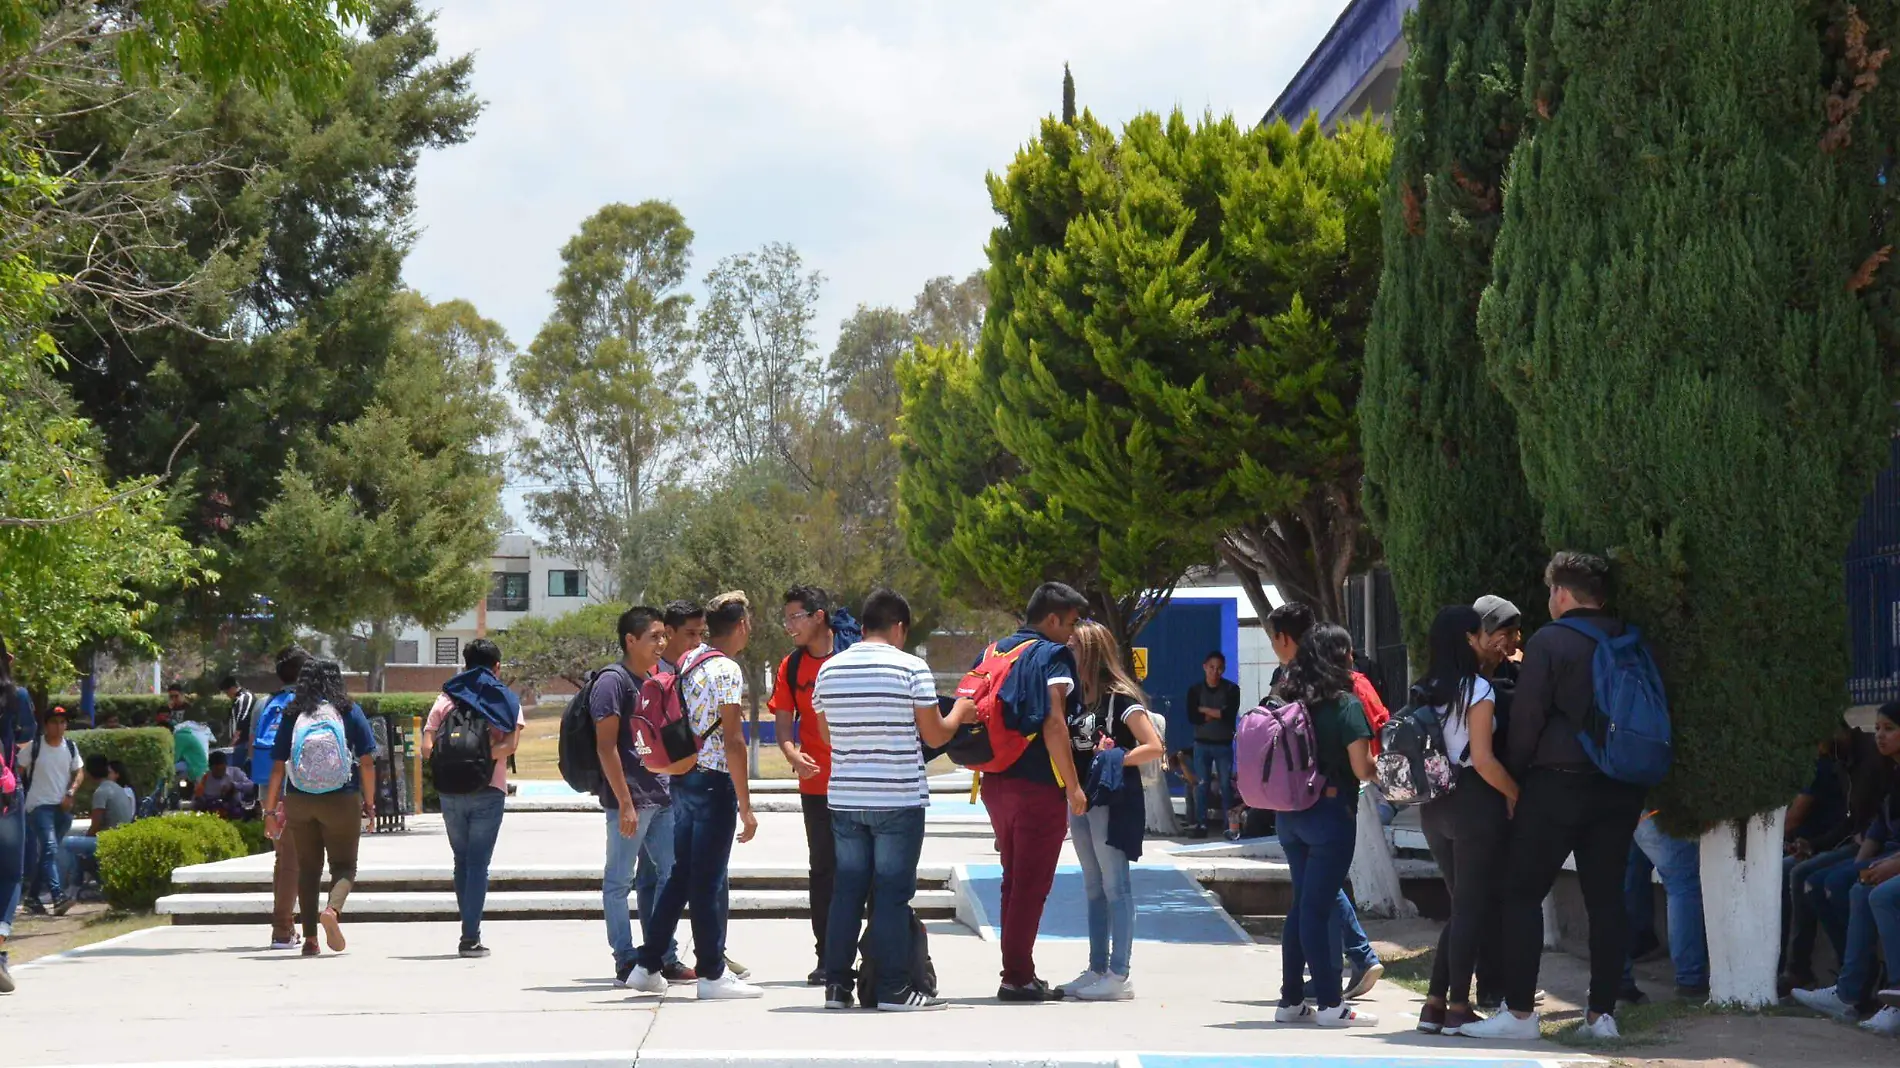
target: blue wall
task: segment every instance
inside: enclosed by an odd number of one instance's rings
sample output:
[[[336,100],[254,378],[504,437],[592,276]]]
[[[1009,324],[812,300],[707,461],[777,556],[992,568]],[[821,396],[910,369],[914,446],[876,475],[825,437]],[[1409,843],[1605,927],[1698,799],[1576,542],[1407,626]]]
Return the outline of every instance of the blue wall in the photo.
[[[1219,648],[1227,658],[1229,679],[1237,680],[1238,650],[1238,614],[1236,602],[1229,598],[1174,597],[1141,631],[1134,645],[1148,648],[1149,674],[1143,685],[1156,709],[1167,717],[1167,744],[1170,751],[1188,748],[1192,740],[1192,726],[1188,721],[1184,701],[1188,688],[1203,679],[1202,662],[1209,651]]]

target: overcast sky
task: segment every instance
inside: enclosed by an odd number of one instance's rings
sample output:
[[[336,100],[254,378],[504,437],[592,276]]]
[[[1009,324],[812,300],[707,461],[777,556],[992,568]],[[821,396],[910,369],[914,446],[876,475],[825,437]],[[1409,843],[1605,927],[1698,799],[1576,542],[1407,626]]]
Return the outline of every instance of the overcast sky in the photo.
[[[467,298],[525,348],[546,317],[562,244],[604,203],[659,198],[677,205],[695,232],[694,285],[719,258],[773,241],[789,241],[824,279],[817,343],[828,353],[840,322],[859,304],[907,306],[925,279],[979,269],[992,221],[983,178],[1005,169],[1042,117],[1059,109],[1062,64],[1073,68],[1079,104],[1115,126],[1143,110],[1213,111],[1256,122],[1343,8],[1343,0],[1202,0],[1168,3],[1127,0],[743,3],[612,0],[441,0],[437,26],[442,54],[475,53],[474,90],[488,104],[468,144],[424,155],[418,180],[419,241],[404,270],[408,282],[432,299]]]

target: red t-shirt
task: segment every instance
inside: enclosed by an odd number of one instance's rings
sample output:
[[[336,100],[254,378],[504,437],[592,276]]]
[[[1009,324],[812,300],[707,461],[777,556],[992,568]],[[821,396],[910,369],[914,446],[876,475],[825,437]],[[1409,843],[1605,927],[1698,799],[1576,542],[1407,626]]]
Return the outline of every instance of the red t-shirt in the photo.
[[[830,747],[823,738],[811,705],[812,688],[821,664],[830,657],[813,656],[807,649],[801,657],[796,684],[788,682],[787,673],[792,656],[788,656],[781,661],[775,672],[775,681],[767,706],[774,712],[795,713],[797,736],[796,743],[803,753],[818,765],[819,775],[799,780],[799,790],[801,794],[823,796],[827,794],[832,761]]]
[[[1380,754],[1379,737],[1380,730],[1389,719],[1390,714],[1370,679],[1361,672],[1353,671],[1352,676],[1355,696],[1363,705],[1372,734],[1370,741],[1370,752],[1375,757]]]

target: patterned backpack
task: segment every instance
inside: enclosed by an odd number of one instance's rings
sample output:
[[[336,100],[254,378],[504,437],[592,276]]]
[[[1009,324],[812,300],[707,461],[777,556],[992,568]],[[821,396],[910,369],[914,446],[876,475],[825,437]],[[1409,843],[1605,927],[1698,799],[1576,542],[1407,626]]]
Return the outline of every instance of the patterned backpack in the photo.
[[[325,702],[297,719],[293,733],[288,773],[291,784],[304,794],[328,794],[344,789],[351,781],[352,758],[342,716],[332,704]]]

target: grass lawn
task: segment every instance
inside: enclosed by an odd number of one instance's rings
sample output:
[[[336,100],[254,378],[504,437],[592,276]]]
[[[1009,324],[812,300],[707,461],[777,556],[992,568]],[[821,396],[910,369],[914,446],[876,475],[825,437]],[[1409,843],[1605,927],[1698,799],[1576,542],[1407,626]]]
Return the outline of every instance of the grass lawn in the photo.
[[[64,917],[38,917],[22,913],[17,917],[13,935],[6,943],[10,962],[17,964],[99,942],[135,931],[164,924],[166,918],[148,913],[111,912],[104,904],[80,904]]]

